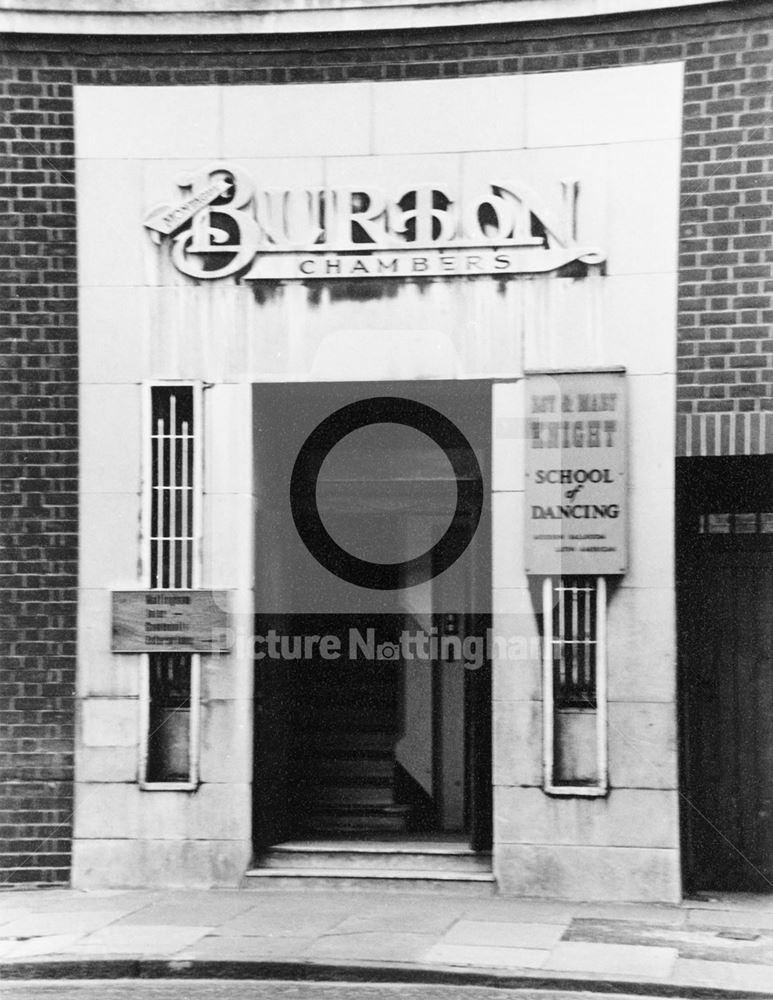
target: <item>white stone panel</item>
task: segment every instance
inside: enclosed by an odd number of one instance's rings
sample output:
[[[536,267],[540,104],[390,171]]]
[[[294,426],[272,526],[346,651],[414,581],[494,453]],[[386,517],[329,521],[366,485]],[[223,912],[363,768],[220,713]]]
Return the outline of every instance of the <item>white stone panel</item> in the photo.
[[[531,74],[526,77],[526,147],[585,145],[677,138],[681,136],[683,64],[675,63],[607,68],[559,73]]]
[[[78,806],[75,817],[75,826],[74,835],[76,839],[108,838],[129,839],[137,837],[140,826],[139,822],[140,810],[140,791],[136,784],[116,782],[110,783],[79,783],[77,788]]]
[[[250,835],[251,805],[250,785],[232,783],[228,784],[201,784],[195,792],[138,792],[140,799],[138,807],[138,835],[141,840],[197,840],[207,841],[247,839]]]
[[[631,588],[624,585],[611,591],[608,609],[607,654],[607,683],[609,700],[623,702],[673,702],[676,696],[675,596],[673,589],[666,587],[658,589]]]
[[[494,619],[492,631],[493,687],[492,696],[497,702],[541,700],[542,692],[541,642],[533,610],[524,610],[519,614],[497,614]],[[522,599],[524,606],[531,603],[530,593],[524,591]]]
[[[674,272],[677,268],[679,209],[679,184],[681,139],[674,139],[655,142],[639,141],[611,146],[609,153],[609,217],[608,234],[610,247],[607,268],[608,275]]]
[[[634,702],[629,703],[611,702],[608,707],[609,782],[613,788],[653,788],[672,789],[677,787],[676,714],[674,704]]]
[[[525,573],[523,557],[524,545],[524,492],[497,492],[492,495],[492,574],[494,588],[528,588],[528,579]]]
[[[584,798],[552,797],[535,788],[503,788],[498,791],[495,822],[498,842],[505,843],[588,845],[601,845],[631,847],[676,848],[678,841],[678,804],[676,791],[613,789],[607,798]]]
[[[524,145],[525,129],[525,78],[521,76],[496,76],[424,81],[399,81],[373,84],[373,153],[442,152],[457,150],[481,150],[518,148]]]
[[[366,154],[370,152],[371,136],[371,92],[369,83],[351,82],[321,86],[313,84],[299,84],[291,86],[232,86],[219,89],[222,102],[222,153],[228,157],[281,157]]]
[[[138,755],[136,747],[90,747],[82,746],[76,749],[76,778],[79,783],[128,783],[136,780],[138,775]]]
[[[216,589],[221,588],[231,589],[251,584],[254,572],[252,539],[255,500],[251,495],[233,494],[211,494],[204,497],[202,526],[203,540],[203,565],[202,580],[204,586]]]
[[[136,699],[122,698],[90,698],[82,700],[80,708],[80,729],[83,745],[87,747],[133,747],[139,744],[139,707]]]
[[[209,700],[202,705],[202,717],[199,773],[202,781],[208,783],[246,783],[251,781],[253,760],[252,720],[253,706],[251,701],[220,700],[214,701]],[[230,670],[234,668],[223,664],[221,669]]]
[[[145,291],[132,287],[113,287],[92,286],[79,289],[79,354],[81,383],[119,383],[140,382],[147,371],[147,362],[144,351],[142,299]]]
[[[526,423],[524,413],[524,389],[522,381],[494,383],[492,387],[492,491],[517,491],[523,489],[526,430]]]
[[[542,703],[533,701],[513,702],[497,702],[492,703],[493,725],[493,785],[524,785],[539,786],[542,781]]]
[[[204,394],[204,491],[211,494],[248,494],[252,492],[253,484],[252,427],[252,398],[250,385],[220,384],[207,387]]]
[[[524,332],[524,368],[528,370],[583,368],[599,366],[602,358],[601,330],[603,278],[597,274],[582,278],[556,277],[552,275],[538,275],[523,283]]]
[[[439,378],[452,379],[458,377],[463,369],[453,344],[445,332],[432,330],[387,330],[371,331],[364,329],[335,331],[325,336],[314,358],[310,376],[313,381],[355,380],[360,381],[411,381],[424,378]]]
[[[143,417],[141,386],[134,384],[86,384],[81,386],[79,400],[79,427],[81,454],[80,488],[83,493],[106,493],[139,494],[141,486],[142,421]]]
[[[86,588],[131,589],[140,583],[139,555],[140,519],[140,497],[134,494],[118,493],[82,493],[80,499],[80,586]]]
[[[208,86],[165,87],[116,86],[111,87],[77,86],[75,92],[76,156],[80,159],[111,158],[132,159],[145,157],[163,159],[194,157],[214,158],[220,154],[220,132],[218,116],[220,97],[219,88]],[[249,120],[242,126],[247,133],[254,134]]]
[[[677,902],[681,896],[678,850],[643,848],[553,845],[512,845],[502,844],[495,853],[495,872],[501,892],[505,894],[591,901],[595,900],[620,901]]]
[[[78,161],[76,183],[78,203],[77,226],[79,253],[78,266],[80,287],[95,286],[121,287],[138,286],[144,284],[143,254],[141,167],[137,160],[104,159]]]
[[[459,193],[461,176],[461,158],[450,148],[432,155],[423,154],[399,155],[399,150],[391,150],[389,155],[373,156],[329,156],[324,161],[325,182],[332,187],[350,185],[359,189],[371,187],[382,189],[388,200],[399,199],[404,193],[414,190],[417,185],[438,185],[446,188],[452,197]]]
[[[626,586],[652,589],[666,587],[673,581],[674,565],[674,491],[654,487],[648,493],[629,489],[629,565],[624,580]]]
[[[602,325],[600,363],[608,365],[624,365],[630,375],[655,375],[663,373],[674,373],[676,369],[676,314],[677,274],[672,273],[616,274],[605,277],[603,284]]]
[[[650,505],[649,489],[667,490],[672,495],[663,529],[670,533],[673,521],[673,494],[674,482],[676,378],[672,373],[658,376],[638,375],[627,378],[629,425],[629,468],[632,497],[635,504]]]
[[[251,844],[246,840],[205,841],[197,840],[155,840],[79,839],[74,842],[72,885],[79,889],[117,887],[121,888],[144,887],[183,887],[190,888],[235,887],[239,884],[250,858]]]
[[[105,589],[93,590],[82,590],[79,595],[78,668],[76,676],[76,693],[82,697],[87,696],[136,697],[139,690],[139,656],[132,654],[115,655],[111,653],[111,593]]]

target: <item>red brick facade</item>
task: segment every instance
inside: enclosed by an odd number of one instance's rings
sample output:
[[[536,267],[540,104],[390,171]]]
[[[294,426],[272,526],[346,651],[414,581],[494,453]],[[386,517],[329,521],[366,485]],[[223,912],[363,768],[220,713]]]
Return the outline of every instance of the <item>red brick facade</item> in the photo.
[[[103,38],[6,36],[0,68],[0,194],[3,229],[4,331],[2,357],[7,376],[3,407],[4,471],[3,625],[6,651],[2,667],[2,786],[0,816],[3,879],[10,882],[56,882],[68,879],[73,737],[77,563],[77,319],[72,85],[220,85],[436,78],[503,73],[539,73],[673,60],[685,60],[684,149],[682,165],[677,409],[684,414],[773,412],[773,338],[771,209],[773,178],[773,21],[768,3],[751,3],[707,5],[678,12],[538,24],[330,36]],[[767,449],[759,418],[754,417],[758,444]]]

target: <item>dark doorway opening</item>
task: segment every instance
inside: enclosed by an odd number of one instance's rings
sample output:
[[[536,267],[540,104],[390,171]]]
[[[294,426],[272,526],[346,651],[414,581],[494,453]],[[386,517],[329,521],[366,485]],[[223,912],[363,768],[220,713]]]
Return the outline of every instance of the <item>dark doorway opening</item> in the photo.
[[[491,671],[486,652],[490,599],[490,382],[264,385],[254,389],[256,505],[256,602],[254,838],[256,852],[298,838],[364,840],[462,838],[477,850],[488,850],[491,843]],[[322,467],[315,496],[327,530],[346,550],[372,562],[405,563],[405,586],[380,592],[348,583],[314,562],[293,525],[288,494],[294,458],[319,421],[349,402],[384,395],[403,396],[434,407],[458,425],[474,450],[484,478],[486,500],[473,542],[454,566],[434,576],[415,560],[432,560],[433,544],[458,508],[454,471],[438,445],[419,430],[377,426],[358,437],[349,434]]]
[[[677,589],[681,750],[682,836],[686,891],[773,891],[773,456],[735,456],[731,457],[679,459],[677,465]]]

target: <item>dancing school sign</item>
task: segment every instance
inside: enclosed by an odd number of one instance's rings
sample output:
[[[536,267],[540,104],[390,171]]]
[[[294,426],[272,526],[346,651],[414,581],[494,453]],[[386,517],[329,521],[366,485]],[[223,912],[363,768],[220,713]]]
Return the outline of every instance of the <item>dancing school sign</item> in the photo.
[[[555,220],[528,189],[516,183],[489,182],[463,194],[444,184],[408,184],[389,191],[375,185],[293,188],[261,188],[246,171],[230,164],[216,163],[176,179],[182,198],[155,206],[145,217],[144,225],[157,245],[169,244],[173,266],[190,278],[211,280],[235,275],[246,280],[298,280],[372,277],[439,277],[552,272],[573,263],[598,264],[604,259],[595,249],[579,246],[574,239],[578,182],[562,182],[564,218]]]
[[[531,375],[526,380],[526,394],[525,565],[528,573],[542,575],[614,575],[624,573],[627,566],[626,525],[627,520],[625,379],[623,371]]]

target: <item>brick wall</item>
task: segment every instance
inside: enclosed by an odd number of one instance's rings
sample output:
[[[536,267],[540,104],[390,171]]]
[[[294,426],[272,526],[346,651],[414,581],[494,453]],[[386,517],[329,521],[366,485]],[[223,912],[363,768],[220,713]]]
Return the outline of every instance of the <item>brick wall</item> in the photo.
[[[3,643],[0,684],[0,882],[66,882],[69,868],[75,653],[77,473],[77,357],[74,170],[70,72],[46,68],[46,60],[24,60],[0,66],[0,266],[2,286],[2,345],[3,391],[0,400],[0,433],[3,442],[2,511],[3,523],[1,624]]]
[[[9,378],[2,408],[6,471],[2,495],[8,544],[3,553],[3,629],[9,655],[3,660],[0,827],[5,844],[1,865],[8,881],[52,882],[67,879],[71,799],[75,620],[77,485],[77,368],[72,109],[72,84],[180,85],[313,82],[437,78],[488,74],[546,72],[669,60],[686,60],[685,137],[682,166],[678,409],[684,413],[771,410],[773,250],[769,224],[773,191],[773,140],[771,126],[773,20],[768,3],[749,2],[730,11],[723,5],[662,14],[576,22],[345,36],[116,39],[6,36],[0,66],[0,181],[3,231],[2,269],[5,288],[3,362]]]

